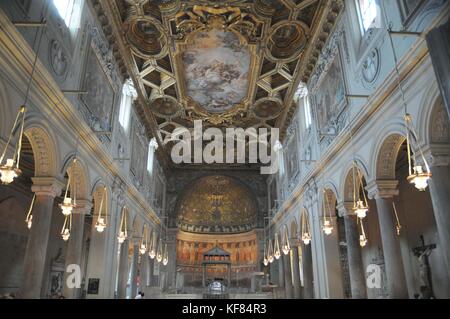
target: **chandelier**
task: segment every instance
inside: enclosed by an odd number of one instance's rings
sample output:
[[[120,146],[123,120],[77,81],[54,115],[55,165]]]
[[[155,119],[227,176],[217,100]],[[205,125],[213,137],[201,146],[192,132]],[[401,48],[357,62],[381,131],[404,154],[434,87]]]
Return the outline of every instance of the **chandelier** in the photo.
[[[273,263],[274,259],[273,250],[272,240],[270,238],[268,241],[268,249],[267,258],[269,262],[269,263]]]
[[[357,217],[361,219],[365,218],[369,209],[363,183],[362,177],[360,171],[357,167],[356,161],[354,161],[352,170],[353,170],[352,176],[353,180],[353,210]],[[363,195],[363,199],[361,199],[360,193],[364,194]],[[356,182],[356,176],[359,179]]]
[[[105,229],[107,225],[107,215],[108,217],[107,208],[107,204],[104,204],[104,198],[106,195],[106,187],[104,187],[103,190],[100,203],[99,212],[97,221],[95,225],[96,230],[100,233],[102,233]],[[103,204],[105,207],[105,212],[104,216],[106,217],[102,217]]]
[[[263,262],[264,266],[267,266],[269,263],[267,249],[267,242],[265,239],[264,246],[264,251]]]
[[[307,214],[304,212],[303,211],[302,218],[301,237],[302,240],[305,245],[309,245],[311,241],[311,235],[308,218]]]
[[[166,243],[164,248],[164,252],[162,261],[164,266],[166,266],[168,263],[168,250],[167,243]]]
[[[32,225],[32,217],[33,219],[32,211],[33,209],[36,196],[37,195],[34,195],[31,202],[27,215],[25,221],[28,229],[31,229]]]
[[[33,47],[37,41],[37,45],[33,65],[29,80],[26,89],[25,99],[23,105],[19,109],[16,118],[12,127],[5,147],[0,157],[0,180],[2,184],[7,185],[11,183],[21,174],[21,170],[19,169],[21,148],[22,146],[22,141],[24,133],[24,124],[26,109],[26,105],[28,101],[31,85],[32,84],[40,49],[44,31],[39,32],[37,31],[34,38]],[[7,158],[5,163],[3,165],[3,161],[6,155],[9,146],[13,137],[13,134],[19,121],[20,121],[20,131],[18,139],[18,142],[15,147],[14,152],[11,158]],[[43,20],[43,10],[41,13],[41,17]],[[38,34],[40,39],[38,41]]]
[[[412,118],[410,114],[406,113],[404,119],[405,117],[406,137],[407,146],[408,164],[409,174],[407,178],[407,181],[412,184],[420,191],[425,191],[428,185],[428,181],[432,178],[432,174],[428,165],[417,137],[417,135],[412,124]],[[416,153],[412,153],[411,148],[411,141],[412,143],[411,134],[416,142],[416,148],[421,155],[424,166],[417,164]]]
[[[143,255],[147,252],[147,232],[146,225],[144,225],[142,237],[140,245],[139,252],[142,256]]]
[[[278,233],[275,233],[274,246],[274,256],[277,261],[281,256],[279,241],[278,237]]]
[[[126,211],[126,207],[124,206],[122,210],[121,222],[120,223],[118,239],[119,244],[122,244],[127,238],[127,224]]]
[[[156,255],[156,259],[159,263],[161,262],[163,258],[162,243],[162,238],[160,237],[158,244],[157,252]]]
[[[282,250],[285,256],[286,255],[290,252],[290,247],[289,238],[288,229],[286,225],[284,227],[284,233],[282,246]]]
[[[326,190],[324,189],[323,194],[324,192],[324,196],[323,207],[324,213],[323,215],[324,217],[322,229],[326,235],[330,235],[332,233],[333,229],[332,220],[331,209],[329,204],[328,197]],[[329,212],[329,216],[328,217],[326,213],[327,211]]]
[[[407,181],[415,186],[420,191],[425,191],[432,176],[432,174],[425,158],[420,144],[420,140],[418,135],[415,131],[412,121],[412,117],[408,112],[408,108],[398,66],[398,59],[392,36],[392,28],[393,24],[391,20],[388,27],[388,34],[393,55],[396,74],[397,82],[397,86],[401,94],[402,101],[403,105],[406,135],[408,162],[408,168],[409,174],[407,177]],[[418,164],[416,160],[416,154],[411,151],[411,143],[416,143],[412,146],[417,150],[422,158],[424,166]],[[385,20],[388,21],[387,12],[383,10]]]
[[[70,168],[71,172],[68,175],[68,177],[66,189],[63,201],[63,203],[59,204],[60,207],[64,216],[69,216],[72,212],[73,210],[76,206],[76,183],[72,183],[71,179],[73,179],[71,177],[74,173],[74,168],[76,164],[76,158],[74,158],[73,163],[73,164]],[[69,188],[70,190],[70,195],[73,195],[73,202],[72,199],[69,195]]]
[[[3,185],[7,185],[13,182],[13,180],[21,174],[21,170],[19,169],[20,157],[24,127],[25,112],[26,110],[25,106],[21,106],[19,110],[12,128],[8,138],[7,142],[0,158],[0,179]],[[11,158],[7,158],[5,164],[2,164],[9,146],[13,137],[14,131],[18,123],[20,119],[20,130],[18,142],[15,147],[14,152]]]
[[[66,241],[69,239],[72,225],[72,214],[65,216],[65,219],[61,233],[61,235],[64,241]]]
[[[357,223],[360,222],[361,228],[361,233],[359,237],[359,242],[361,247],[365,247],[368,241],[368,240],[365,233],[363,224],[363,220],[358,218],[357,219]]]
[[[149,252],[149,257],[152,259],[154,259],[156,255],[155,246],[154,234],[153,231],[150,237]]]

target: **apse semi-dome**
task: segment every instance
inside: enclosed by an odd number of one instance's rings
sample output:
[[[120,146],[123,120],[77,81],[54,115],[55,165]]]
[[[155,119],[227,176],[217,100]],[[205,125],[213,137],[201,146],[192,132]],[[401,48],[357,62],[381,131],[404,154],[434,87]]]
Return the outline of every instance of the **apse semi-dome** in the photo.
[[[239,233],[249,231],[256,227],[256,205],[254,197],[250,190],[242,183],[230,177],[219,175],[201,177],[194,181],[187,189],[178,202],[178,212],[177,219],[178,227],[184,231],[198,233]]]

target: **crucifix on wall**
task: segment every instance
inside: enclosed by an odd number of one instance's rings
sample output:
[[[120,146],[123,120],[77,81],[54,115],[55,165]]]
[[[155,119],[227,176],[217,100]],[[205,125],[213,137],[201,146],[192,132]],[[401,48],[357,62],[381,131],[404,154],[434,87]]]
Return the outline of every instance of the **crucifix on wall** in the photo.
[[[424,238],[422,234],[420,237],[422,245],[418,247],[412,249],[413,253],[417,257],[419,261],[420,281],[420,294],[417,296],[421,299],[430,299],[434,298],[434,294],[432,288],[432,284],[431,271],[429,263],[429,257],[432,251],[432,250],[436,248],[436,244],[431,244],[425,245]]]

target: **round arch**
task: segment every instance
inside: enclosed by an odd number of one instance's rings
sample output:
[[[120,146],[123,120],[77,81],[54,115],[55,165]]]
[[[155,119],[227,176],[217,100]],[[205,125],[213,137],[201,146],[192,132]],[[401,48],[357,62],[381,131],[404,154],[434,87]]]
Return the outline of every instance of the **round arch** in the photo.
[[[340,200],[345,201],[353,201],[353,159],[346,167],[346,168],[343,172],[346,174],[342,176],[341,182],[340,191],[338,192],[341,196]],[[357,164],[357,168],[360,172],[365,180],[369,180],[369,175],[367,170],[367,166],[365,164],[360,158],[354,158]]]
[[[89,182],[88,171],[85,165],[81,159],[75,156],[75,154],[71,154],[67,156],[61,173],[63,174],[67,173],[71,179],[73,184],[72,187],[76,185],[76,191],[78,199],[88,199],[90,194],[89,189],[90,191]],[[76,158],[76,161],[73,160]]]
[[[57,176],[57,168],[59,164],[58,158],[58,154],[56,150],[55,144],[52,136],[47,129],[39,125],[33,124],[25,128],[24,133],[31,145],[35,162],[35,171],[34,173],[36,177],[53,177]]]

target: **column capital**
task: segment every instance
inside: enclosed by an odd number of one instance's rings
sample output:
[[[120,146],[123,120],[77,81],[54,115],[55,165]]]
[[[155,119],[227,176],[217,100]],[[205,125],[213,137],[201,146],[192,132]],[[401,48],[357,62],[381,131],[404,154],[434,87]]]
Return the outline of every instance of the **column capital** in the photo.
[[[349,201],[343,201],[337,203],[336,207],[338,211],[338,215],[341,217],[352,215],[356,215],[355,214],[353,211],[353,206],[354,206],[353,202]]]
[[[424,147],[423,152],[424,156],[428,162],[429,166],[433,167],[446,166],[450,166],[450,146],[447,144],[432,144]],[[417,164],[423,165],[423,160],[421,156],[416,156]]]
[[[398,185],[398,180],[372,180],[367,184],[366,189],[368,192],[368,196],[370,199],[385,198],[393,198],[391,197],[396,196],[399,194]]]
[[[54,177],[31,177],[33,184],[31,188],[32,192],[33,192],[38,196],[47,196],[55,198],[55,197],[60,195],[62,190],[65,186],[63,182],[58,179]]]
[[[76,203],[76,207],[74,207],[74,211],[73,209],[74,214],[87,215],[90,213],[93,205],[91,201],[90,200],[82,199],[77,199]]]

